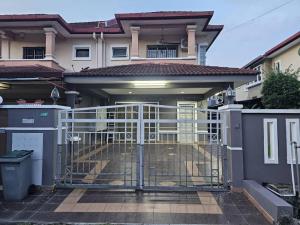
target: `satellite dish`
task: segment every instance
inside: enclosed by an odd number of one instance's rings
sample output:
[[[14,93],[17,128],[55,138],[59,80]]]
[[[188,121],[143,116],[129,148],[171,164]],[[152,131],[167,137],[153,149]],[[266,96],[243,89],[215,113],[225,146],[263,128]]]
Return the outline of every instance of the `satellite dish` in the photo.
[[[4,103],[3,102],[3,99],[1,95],[0,97],[0,104]]]

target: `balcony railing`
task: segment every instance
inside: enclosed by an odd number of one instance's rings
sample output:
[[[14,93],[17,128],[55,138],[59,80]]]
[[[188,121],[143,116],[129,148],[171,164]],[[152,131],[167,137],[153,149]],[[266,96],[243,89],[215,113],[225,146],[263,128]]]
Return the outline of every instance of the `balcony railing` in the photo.
[[[174,58],[178,57],[178,46],[176,45],[165,44],[162,44],[158,45],[147,45],[147,50],[146,57],[149,58]]]
[[[170,49],[162,50],[153,50],[148,49],[147,52],[147,58],[176,58],[177,56],[177,50],[175,49],[168,50]]]
[[[246,84],[246,89],[248,89],[252,87],[254,87],[262,83],[263,81],[261,74],[257,75],[257,76],[256,80],[250,82]]]

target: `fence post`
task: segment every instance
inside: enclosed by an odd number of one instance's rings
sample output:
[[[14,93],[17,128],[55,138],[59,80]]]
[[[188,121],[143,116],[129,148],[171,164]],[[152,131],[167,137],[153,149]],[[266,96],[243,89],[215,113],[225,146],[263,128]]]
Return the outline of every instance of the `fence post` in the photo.
[[[143,190],[144,186],[144,129],[143,110],[143,104],[139,104],[138,108],[139,114],[138,112],[137,137],[137,153],[136,158],[137,156],[137,161],[136,166],[137,164],[136,170],[137,190]]]
[[[224,116],[224,132],[225,132],[223,136],[224,140],[223,139],[224,149],[226,146],[227,157],[225,158],[227,162],[227,168],[228,174],[227,180],[231,181],[232,190],[240,191],[242,187],[242,182],[244,178],[244,167],[243,156],[242,133],[242,110],[243,106],[235,104],[233,105],[227,105],[217,108],[222,112]]]
[[[58,116],[57,133],[57,152],[53,153],[55,154],[53,159],[54,166],[53,164],[54,172],[55,175],[54,180],[55,184],[58,184],[61,177],[61,167],[62,149],[62,113],[63,111],[58,110]]]
[[[228,170],[227,153],[227,145],[222,145],[222,165],[223,181],[223,186],[226,190],[228,187]]]

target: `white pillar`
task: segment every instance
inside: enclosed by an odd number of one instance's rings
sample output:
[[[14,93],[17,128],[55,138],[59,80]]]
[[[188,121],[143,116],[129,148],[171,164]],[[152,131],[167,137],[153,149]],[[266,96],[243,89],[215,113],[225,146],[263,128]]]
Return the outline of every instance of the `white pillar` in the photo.
[[[1,59],[6,60],[10,58],[10,42],[9,38],[5,35],[5,32],[0,31],[1,45]]]
[[[50,28],[44,28],[45,33],[46,37],[46,44],[45,59],[54,60],[55,58],[55,39],[57,32],[54,28],[48,27]]]
[[[188,57],[196,57],[196,30],[197,26],[195,25],[187,25],[187,29],[185,30],[187,30],[188,40]]]
[[[138,58],[139,56],[139,35],[140,27],[132,27],[130,28],[132,36],[131,51],[131,58]]]

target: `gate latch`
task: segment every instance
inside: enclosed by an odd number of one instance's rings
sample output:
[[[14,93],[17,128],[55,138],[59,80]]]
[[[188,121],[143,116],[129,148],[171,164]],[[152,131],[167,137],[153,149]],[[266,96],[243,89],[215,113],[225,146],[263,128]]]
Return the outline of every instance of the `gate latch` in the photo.
[[[77,142],[81,141],[81,138],[78,136],[73,136],[69,138],[70,141]]]

